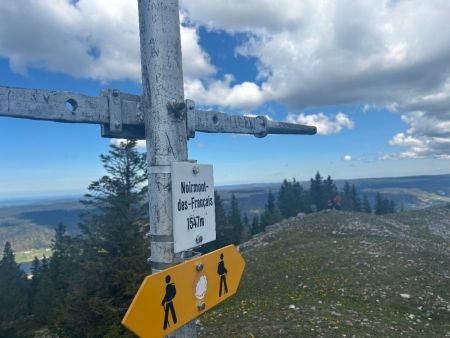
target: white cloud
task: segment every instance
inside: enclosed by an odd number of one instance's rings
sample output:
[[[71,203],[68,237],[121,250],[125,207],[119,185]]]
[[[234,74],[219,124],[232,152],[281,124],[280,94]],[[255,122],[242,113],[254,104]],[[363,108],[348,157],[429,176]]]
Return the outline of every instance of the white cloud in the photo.
[[[354,122],[345,114],[340,112],[334,116],[329,116],[322,113],[305,115],[304,113],[297,114],[288,114],[287,118],[287,122],[310,125],[317,127],[317,133],[322,135],[326,135],[335,134],[341,132],[343,128],[354,129]]]
[[[343,156],[343,160],[346,161],[351,161],[352,160],[352,156],[348,154],[347,154]]]
[[[382,159],[416,158],[429,157],[434,157],[438,159],[445,160],[450,159],[449,155],[450,147],[450,137],[439,137],[423,135],[419,136],[412,134],[398,133],[389,141],[389,145],[405,147],[409,149],[402,152],[391,154],[392,155]]]
[[[390,144],[407,148],[401,156],[433,156],[444,159],[450,154],[447,140],[450,135],[450,30],[446,28],[450,14],[450,2],[446,0],[422,1],[418,0],[350,1],[307,0],[303,1],[279,0],[214,1],[204,0],[182,0],[182,21],[181,34],[186,97],[195,100],[198,104],[250,109],[272,100],[287,105],[290,111],[302,112],[306,107],[355,103],[363,105],[366,111],[372,107],[386,107],[401,114],[408,127],[401,142],[394,136]],[[80,0],[74,5],[72,0],[1,0],[0,5],[0,57],[7,58],[13,70],[24,73],[29,66],[103,81],[129,79],[140,81],[140,62],[137,5],[136,0],[109,0],[107,7],[103,0]],[[201,48],[198,31],[199,26],[235,33],[243,33],[247,37],[235,51],[239,55],[257,58],[258,82],[236,82],[231,74],[217,80],[216,69],[206,52]],[[301,123],[317,124],[321,134],[332,134],[353,126],[353,122],[344,114],[331,118],[323,114],[291,114],[288,119]],[[412,145],[413,140],[420,140],[420,145]]]
[[[238,84],[233,84],[234,77],[228,73],[223,80],[208,80],[206,85],[199,79],[185,81],[185,96],[203,105],[218,105],[239,108],[249,108],[257,106],[263,103],[267,98],[263,90],[257,85],[251,82],[245,82]]]
[[[30,66],[67,74],[77,77],[91,78],[103,81],[129,79],[136,81],[141,80],[137,0],[110,0],[106,6],[103,0],[79,0],[75,6],[71,0],[20,0],[1,0],[0,5],[0,57],[7,58],[12,69],[17,72],[25,73]],[[186,78],[196,78],[213,74],[215,70],[208,57],[199,46],[199,38],[195,28],[181,26],[181,37],[183,52],[183,68]]]
[[[127,140],[125,139],[118,139],[112,138],[110,141],[111,144],[118,146],[123,142],[127,142]],[[146,149],[146,141],[144,140],[137,140],[137,148],[140,149]]]
[[[400,143],[396,134],[390,143],[408,148],[394,158],[432,156],[443,159],[450,155],[450,147],[445,147],[435,137],[450,137],[450,30],[443,30],[448,24],[450,13],[450,2],[445,0],[423,1],[416,0],[402,1],[356,1],[346,0],[331,2],[324,0],[289,1],[249,0],[230,6],[230,2],[212,2],[207,0],[185,1],[181,2],[191,18],[211,29],[248,33],[248,39],[235,51],[241,55],[254,57],[258,60],[259,78],[263,80],[262,90],[270,87],[270,98],[285,103],[293,111],[300,111],[308,107],[344,103],[362,103],[364,112],[380,106],[402,114],[403,121],[410,127],[404,132],[405,138]],[[299,120],[318,123],[320,133],[330,133],[336,130],[320,113],[308,119],[300,113]],[[414,147],[410,143],[418,140],[421,144]]]

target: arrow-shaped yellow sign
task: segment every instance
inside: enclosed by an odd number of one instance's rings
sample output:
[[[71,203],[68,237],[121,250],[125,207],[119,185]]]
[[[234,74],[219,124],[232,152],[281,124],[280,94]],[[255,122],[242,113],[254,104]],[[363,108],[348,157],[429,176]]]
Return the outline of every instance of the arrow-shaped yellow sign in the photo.
[[[234,246],[232,245],[190,260],[152,275],[146,277],[121,323],[142,338],[152,337],[162,337],[175,330],[232,295],[236,293],[244,269],[245,263],[242,257]]]

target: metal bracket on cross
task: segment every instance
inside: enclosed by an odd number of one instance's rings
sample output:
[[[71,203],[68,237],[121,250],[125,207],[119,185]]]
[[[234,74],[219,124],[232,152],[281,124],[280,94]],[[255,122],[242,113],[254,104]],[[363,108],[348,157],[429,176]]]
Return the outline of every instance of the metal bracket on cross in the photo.
[[[97,97],[89,96],[71,92],[61,92],[37,89],[28,89],[5,87],[0,87],[0,116],[53,121],[57,122],[101,124],[101,137],[137,139],[145,139],[144,119],[141,96],[132,94],[123,93],[116,89],[109,89]],[[257,137],[264,137],[269,134],[291,134],[312,135],[316,133],[316,127],[291,123],[273,121],[264,116],[253,116],[232,115],[214,111],[196,110],[194,101],[186,99],[185,103],[168,103],[168,110],[178,117],[186,115],[186,125],[188,138],[195,138],[195,131],[210,133],[230,133],[251,134]]]

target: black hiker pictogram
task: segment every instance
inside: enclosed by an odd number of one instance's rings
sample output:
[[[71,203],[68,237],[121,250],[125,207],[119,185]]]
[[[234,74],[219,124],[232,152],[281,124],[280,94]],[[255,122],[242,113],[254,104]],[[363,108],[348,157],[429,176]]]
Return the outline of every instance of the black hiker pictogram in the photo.
[[[163,299],[161,304],[164,308],[165,313],[164,320],[163,329],[166,330],[169,325],[169,309],[170,311],[173,323],[176,324],[177,322],[176,312],[175,311],[173,301],[175,297],[176,293],[175,283],[170,283],[171,279],[170,275],[165,276],[166,285],[167,283],[166,288],[165,295]]]
[[[224,256],[222,253],[220,256],[220,262],[218,263],[218,267],[217,272],[220,277],[220,281],[219,296],[220,298],[222,295],[222,288],[224,285],[224,292],[225,294],[228,293],[228,289],[227,284],[226,275],[228,272],[225,266],[224,261]]]

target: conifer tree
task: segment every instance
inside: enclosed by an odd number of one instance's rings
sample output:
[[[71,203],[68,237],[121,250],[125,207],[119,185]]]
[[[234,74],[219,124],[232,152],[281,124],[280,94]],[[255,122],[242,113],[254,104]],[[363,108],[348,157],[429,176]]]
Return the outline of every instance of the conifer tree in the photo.
[[[28,290],[25,275],[16,262],[14,253],[10,243],[6,241],[2,258],[0,262],[0,337],[23,337],[23,323],[28,313]]]
[[[317,172],[314,179],[311,178],[310,183],[310,201],[312,205],[314,205],[316,210],[318,211],[323,210],[326,206],[326,202],[327,202],[325,197],[324,190],[323,179],[319,172]]]
[[[254,235],[260,232],[260,230],[259,217],[256,215],[254,215],[252,220],[251,233],[253,235]]]
[[[379,215],[389,213],[394,213],[396,212],[395,207],[395,202],[386,198],[382,198],[384,197],[379,193],[376,194],[375,209],[375,213]]]
[[[300,182],[296,181],[294,177],[292,185],[293,197],[293,198],[295,206],[295,214],[292,216],[296,216],[299,212],[303,212],[305,213],[309,211],[309,194],[306,193],[300,184]]]
[[[344,184],[343,190],[342,193],[342,209],[345,210],[350,211],[354,210],[354,202],[352,194],[352,189],[350,184],[346,181]]]
[[[390,213],[395,213],[396,211],[395,202],[393,200],[389,200],[388,211]]]
[[[41,263],[39,259],[35,256],[31,264],[30,271],[32,276],[31,285],[31,291],[30,289],[31,298],[33,297],[37,289],[41,275]]]
[[[364,194],[363,201],[363,207],[362,207],[364,212],[367,213],[371,213],[372,211],[372,209],[370,203],[368,199],[367,194]]]
[[[261,227],[263,231],[264,231],[266,227],[282,220],[282,216],[275,202],[275,198],[272,192],[270,191],[269,191],[267,204],[266,204],[264,213],[261,220]]]
[[[240,243],[241,243],[241,237],[243,228],[241,216],[241,212],[239,208],[238,202],[234,194],[232,194],[231,201],[231,208],[229,216],[229,224],[232,229],[232,242],[236,245]]]
[[[285,179],[282,183],[279,191],[278,198],[278,207],[283,217],[288,218],[297,214],[298,213],[294,193],[293,187],[292,183]]]
[[[80,225],[82,235],[79,242],[80,252],[78,260],[74,262],[77,267],[68,282],[69,291],[63,301],[66,307],[59,307],[58,326],[62,331],[62,335],[82,337],[116,337],[131,336],[120,324],[122,316],[129,305],[145,275],[151,271],[147,263],[148,245],[145,234],[148,230],[147,186],[144,184],[147,180],[145,156],[136,150],[136,142],[128,141],[117,145],[111,145],[108,154],[99,156],[107,174],[90,184],[89,191],[82,203],[89,208]]]
[[[375,214],[380,215],[385,213],[384,205],[383,200],[380,193],[378,192],[376,193],[375,204]]]
[[[351,198],[353,206],[353,209],[351,210],[355,211],[360,212],[362,207],[361,206],[361,201],[358,195],[355,185],[352,184],[351,189]]]
[[[208,251],[210,251],[224,246],[231,243],[230,233],[228,224],[228,220],[225,209],[223,205],[223,202],[218,192],[214,191],[215,208],[216,228],[216,243],[212,244],[208,246]]]
[[[246,211],[243,215],[242,224],[243,222],[243,228],[241,236],[241,242],[244,242],[248,240],[251,236],[251,231],[249,219],[247,214]]]
[[[32,299],[32,311],[34,323],[39,325],[43,325],[51,323],[51,314],[53,309],[54,304],[54,300],[56,296],[55,291],[55,285],[52,281],[49,270],[49,260],[44,256],[41,262],[40,267],[40,272],[38,276],[36,291],[35,292]],[[33,282],[35,277],[33,276]]]
[[[332,202],[337,194],[337,188],[335,184],[330,175],[328,175],[327,179],[323,181],[324,191],[324,200],[326,200],[328,207],[328,201]]]

